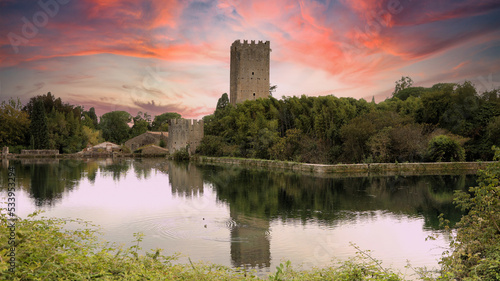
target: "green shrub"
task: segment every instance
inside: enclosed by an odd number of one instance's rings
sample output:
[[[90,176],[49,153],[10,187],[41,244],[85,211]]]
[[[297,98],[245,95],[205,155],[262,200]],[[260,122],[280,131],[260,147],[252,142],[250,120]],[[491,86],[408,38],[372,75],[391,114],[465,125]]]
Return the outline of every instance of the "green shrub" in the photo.
[[[219,157],[223,156],[223,146],[225,146],[226,145],[222,137],[219,136],[205,135],[201,141],[200,145],[198,149],[201,154],[204,155],[208,156]]]
[[[500,280],[500,161],[500,149],[495,148],[496,151],[494,160],[498,161],[491,164],[484,170],[479,172],[478,186],[470,188],[468,193],[461,191],[456,193],[454,201],[457,206],[468,213],[462,217],[461,221],[456,225],[458,226],[455,238],[451,237],[451,254],[442,259],[443,270],[442,277],[449,279],[455,278],[459,280]]]
[[[431,161],[440,162],[465,161],[465,150],[458,141],[446,135],[440,135],[431,139],[428,145],[428,156]]]
[[[188,147],[184,148],[182,148],[174,152],[172,156],[174,160],[179,161],[185,161],[190,159],[189,153],[188,151]]]

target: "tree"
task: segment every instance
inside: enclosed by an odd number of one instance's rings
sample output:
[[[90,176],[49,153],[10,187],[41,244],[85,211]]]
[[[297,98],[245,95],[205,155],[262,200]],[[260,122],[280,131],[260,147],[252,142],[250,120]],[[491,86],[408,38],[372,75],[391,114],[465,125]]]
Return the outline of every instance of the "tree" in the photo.
[[[393,93],[393,97],[398,98],[403,101],[404,101],[410,97],[418,97],[422,96],[423,93],[430,91],[430,88],[418,87],[408,87],[403,89],[402,89],[397,92]]]
[[[393,112],[376,111],[354,118],[339,130],[343,140],[343,153],[342,157],[344,162],[359,162],[363,160],[377,158],[383,161],[393,159],[393,155],[389,155],[392,143],[390,134],[393,128],[397,126],[402,126],[411,121],[406,117],[402,117]]]
[[[214,114],[217,118],[219,118],[223,116],[227,111],[226,109],[230,103],[229,100],[227,93],[224,93],[218,100]]]
[[[64,103],[60,98],[56,98],[49,91],[47,94],[34,97],[32,97],[23,109],[25,111],[32,117],[36,102],[41,102],[45,111],[47,121],[48,135],[48,149],[56,149],[60,151],[60,153],[73,153],[82,149],[85,144],[85,141],[82,136],[82,117],[88,126],[94,128],[95,126],[88,114],[96,113],[92,109],[84,114],[83,107],[72,105],[68,103]]]
[[[128,123],[132,121],[132,117],[128,112],[122,111],[112,111],[105,114],[101,116],[100,121],[100,127],[102,131],[104,139],[115,143],[120,144],[127,140],[129,138],[130,128]]]
[[[486,134],[487,141],[489,141],[491,145],[494,145],[500,147],[500,116],[496,116],[498,117],[492,118],[487,127]]]
[[[217,103],[216,110],[223,109],[229,104],[229,99],[227,93],[225,93],[220,97],[222,98],[219,98]]]
[[[96,115],[94,107],[92,107],[88,110],[90,111],[83,111],[82,116],[83,114],[83,117],[82,124],[92,129],[97,129],[98,121],[97,115]]]
[[[0,146],[16,146],[25,144],[26,136],[28,134],[30,126],[30,122],[28,114],[24,111],[21,110],[21,103],[19,98],[15,100],[11,98],[8,102],[4,101],[0,104]]]
[[[33,105],[32,114],[30,117],[31,121],[30,126],[30,133],[31,137],[30,144],[34,149],[45,149],[49,148],[49,133],[47,123],[47,119],[43,102],[42,100],[36,100]]]
[[[286,131],[286,136],[281,138],[269,149],[269,153],[272,159],[288,161],[298,161],[300,157],[300,153],[302,134],[301,130],[297,129],[290,129]]]
[[[164,132],[168,131],[168,127],[169,125],[168,123],[170,119],[180,119],[181,115],[177,113],[173,112],[167,112],[156,116],[155,117],[151,125],[151,130],[154,131],[160,131]]]
[[[219,157],[223,156],[223,147],[225,144],[222,137],[218,136],[210,135],[205,135],[201,141],[200,145],[198,149],[201,154],[208,156]]]
[[[413,81],[410,77],[406,76],[403,76],[401,79],[395,82],[395,89],[393,93],[393,96],[395,96],[401,91],[412,86],[413,85]]]
[[[421,98],[422,102],[421,112],[417,114],[419,118],[417,122],[433,124],[440,124],[443,115],[449,107],[451,102],[451,98],[455,85],[456,84],[435,84],[429,92],[424,92]]]
[[[130,138],[132,138],[142,134],[146,132],[150,129],[151,129],[151,116],[146,113],[142,113],[140,110],[134,118],[133,116],[133,123],[134,123],[130,131]]]
[[[473,117],[477,115],[479,108],[479,104],[480,100],[473,85],[467,81],[462,84],[457,84],[450,97],[450,102],[443,114],[440,121],[441,126],[449,130],[454,134],[470,137],[472,131],[474,131],[477,124],[473,124],[474,119]]]
[[[85,141],[89,144],[93,146],[98,144],[103,141],[102,140],[102,139],[100,131],[96,130],[93,129],[87,126],[83,125],[82,128],[82,135]]]

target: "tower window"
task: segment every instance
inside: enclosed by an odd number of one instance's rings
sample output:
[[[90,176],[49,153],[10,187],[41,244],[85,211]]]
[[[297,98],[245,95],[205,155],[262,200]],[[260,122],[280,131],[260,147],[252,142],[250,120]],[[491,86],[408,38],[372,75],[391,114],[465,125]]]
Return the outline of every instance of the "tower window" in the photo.
[[[256,95],[254,91],[253,96],[254,100]]]
[[[254,72],[252,72],[252,75],[254,75]]]

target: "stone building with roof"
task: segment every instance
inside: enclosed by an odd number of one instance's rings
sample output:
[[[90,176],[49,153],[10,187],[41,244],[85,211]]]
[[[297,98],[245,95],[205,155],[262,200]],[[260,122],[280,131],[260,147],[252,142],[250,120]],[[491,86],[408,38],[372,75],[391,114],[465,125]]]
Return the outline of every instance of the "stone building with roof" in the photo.
[[[160,143],[162,139],[164,140],[165,144],[165,146],[167,146],[168,140],[168,132],[158,132],[148,131],[140,135],[130,139],[124,143],[125,146],[129,148],[132,152],[136,150],[141,147],[148,145],[153,145],[160,146]]]

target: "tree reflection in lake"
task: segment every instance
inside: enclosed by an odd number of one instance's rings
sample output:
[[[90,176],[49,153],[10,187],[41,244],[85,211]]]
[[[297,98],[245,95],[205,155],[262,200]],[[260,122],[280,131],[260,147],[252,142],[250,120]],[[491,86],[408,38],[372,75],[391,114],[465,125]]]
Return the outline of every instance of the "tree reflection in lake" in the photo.
[[[212,167],[206,166],[204,170],[204,175],[209,182],[213,183],[219,199],[228,203],[235,212],[254,217],[262,217],[270,219],[279,218],[285,220],[289,218],[299,219],[304,223],[312,218],[327,223],[332,223],[340,219],[345,219],[354,212],[359,212],[377,210],[384,210],[399,214],[405,214],[411,216],[423,215],[426,220],[426,227],[437,228],[439,223],[436,217],[441,213],[445,213],[446,217],[458,220],[460,216],[452,202],[454,190],[459,189],[463,190],[475,184],[475,176],[458,175],[422,176],[346,177],[317,177],[287,172],[272,172],[260,170],[248,170],[235,167],[231,168]]]
[[[343,221],[356,219],[360,213],[375,215],[367,211],[382,210],[409,216],[424,216],[425,227],[435,229],[439,227],[438,214],[443,213],[454,222],[460,220],[460,214],[452,203],[454,189],[464,189],[475,184],[475,177],[462,175],[456,176],[403,176],[381,177],[347,177],[333,178],[317,177],[287,172],[276,172],[242,169],[237,167],[227,168],[203,166],[204,177],[215,186],[218,199],[228,203],[235,225],[232,230],[231,254],[234,266],[251,266],[256,267],[269,266],[270,253],[269,248],[269,221],[275,219],[284,220],[299,220],[305,225],[308,221],[315,220],[323,224],[334,225]]]

